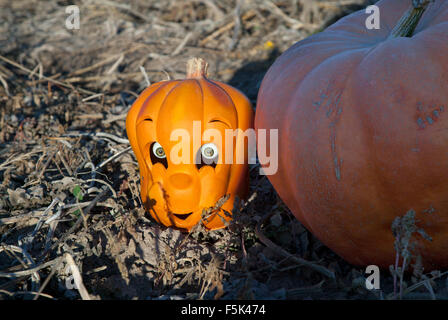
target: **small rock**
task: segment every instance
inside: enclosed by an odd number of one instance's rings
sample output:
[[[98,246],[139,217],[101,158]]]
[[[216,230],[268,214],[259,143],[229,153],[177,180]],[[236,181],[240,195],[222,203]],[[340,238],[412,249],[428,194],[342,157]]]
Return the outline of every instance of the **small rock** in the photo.
[[[18,121],[18,120],[17,116],[13,114],[13,115],[10,116],[10,120],[12,124],[16,124]]]
[[[44,192],[43,187],[41,186],[33,186],[28,190],[28,194],[32,197],[31,198],[39,199],[39,200],[43,198]]]
[[[278,227],[282,225],[282,218],[280,214],[281,213],[277,213],[273,215],[270,219],[271,224],[275,227]]]
[[[60,181],[64,187],[69,186],[72,184],[73,184],[73,178],[69,177],[64,177],[64,178],[60,180]]]
[[[12,206],[16,206],[25,205],[28,201],[30,197],[26,192],[25,190],[21,188],[18,188],[14,190],[10,189],[7,190],[9,198],[9,200]]]

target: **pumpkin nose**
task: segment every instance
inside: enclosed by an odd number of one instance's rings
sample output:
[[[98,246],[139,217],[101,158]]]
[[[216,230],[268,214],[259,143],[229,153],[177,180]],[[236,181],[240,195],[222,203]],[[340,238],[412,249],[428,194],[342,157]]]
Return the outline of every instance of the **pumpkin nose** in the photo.
[[[187,174],[183,173],[177,173],[170,176],[170,182],[173,187],[177,189],[185,189],[189,187],[192,183],[193,180],[191,176]]]

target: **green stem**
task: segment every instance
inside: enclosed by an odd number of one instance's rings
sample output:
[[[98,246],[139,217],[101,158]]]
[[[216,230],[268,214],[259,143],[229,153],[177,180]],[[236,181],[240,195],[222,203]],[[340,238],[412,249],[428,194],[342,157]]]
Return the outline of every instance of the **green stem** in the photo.
[[[391,31],[390,37],[396,38],[397,37],[412,37],[413,34],[422,16],[426,10],[431,0],[413,0],[413,4],[409,10],[405,13],[399,21],[395,28]]]

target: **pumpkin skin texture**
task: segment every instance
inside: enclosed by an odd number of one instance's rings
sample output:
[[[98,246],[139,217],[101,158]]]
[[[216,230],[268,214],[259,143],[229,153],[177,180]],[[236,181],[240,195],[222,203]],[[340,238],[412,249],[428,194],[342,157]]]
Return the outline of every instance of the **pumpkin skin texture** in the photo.
[[[253,128],[254,114],[249,100],[238,90],[223,83],[207,79],[205,75],[207,66],[202,59],[195,59],[185,80],[177,80],[158,82],[145,89],[131,107],[126,120],[126,128],[129,140],[139,164],[141,184],[141,197],[145,208],[155,220],[166,226],[189,230],[200,221],[203,210],[214,207],[219,200],[228,194],[228,200],[215,212],[202,222],[209,229],[219,229],[225,226],[224,222],[232,218],[223,212],[231,213],[236,196],[241,199],[246,197],[248,189],[248,157],[243,135],[239,135],[234,138],[233,151],[234,157],[239,152],[245,152],[244,164],[237,164],[235,160],[232,164],[224,163],[225,141],[225,129],[238,129],[245,130]],[[194,159],[200,153],[200,149],[194,150],[195,145],[193,141],[196,133],[200,139],[198,147],[211,142],[218,146],[219,158],[216,166],[206,165],[198,167]],[[186,147],[176,154],[183,155],[184,149],[190,152],[186,162],[173,161],[171,151],[178,146],[181,140],[170,138],[174,131],[180,129],[189,134]],[[164,149],[166,166],[151,155],[152,149],[156,141]],[[222,141],[202,136],[207,128],[216,130],[222,135]],[[194,133],[194,121],[200,124]]]
[[[365,27],[366,14],[364,10],[349,15],[323,31],[295,44],[278,58],[265,75],[258,96],[255,129],[279,129],[279,169],[275,174],[268,177],[281,198],[300,222],[327,246],[352,264],[388,267],[395,263],[394,236],[390,227],[395,218],[403,216],[412,208],[416,213],[416,226],[424,230],[433,240],[429,241],[415,233],[415,254],[421,255],[426,270],[448,266],[448,12],[448,1],[436,1],[428,6],[411,38],[389,38],[390,32],[410,6],[410,0],[384,0],[377,3],[381,14],[381,28],[369,30]]]

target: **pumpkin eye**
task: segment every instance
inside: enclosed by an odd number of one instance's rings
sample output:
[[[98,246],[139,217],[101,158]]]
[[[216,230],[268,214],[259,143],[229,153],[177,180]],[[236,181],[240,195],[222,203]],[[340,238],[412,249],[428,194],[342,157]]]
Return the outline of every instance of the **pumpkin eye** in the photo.
[[[199,154],[201,158],[200,162],[197,166],[199,170],[203,165],[209,165],[213,167],[216,167],[216,162],[217,164],[219,154],[218,149],[216,145],[212,143],[207,143],[202,146],[200,150],[200,154]]]
[[[165,166],[166,169],[168,167],[168,165],[165,152],[162,146],[157,142],[153,142],[150,148],[150,154],[151,160],[153,164],[160,163]]]
[[[165,152],[161,145],[158,142],[154,142],[152,146],[152,151],[155,156],[160,159],[166,158]]]
[[[201,151],[202,157],[206,159],[207,160],[212,160],[218,157],[218,149],[215,144],[211,143],[207,143],[209,144],[205,144],[201,147]]]

